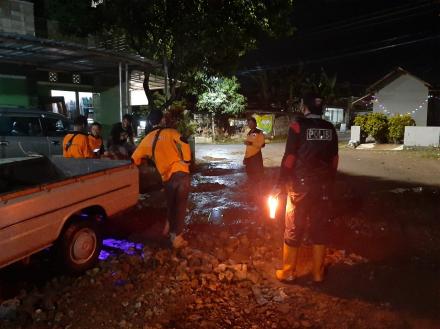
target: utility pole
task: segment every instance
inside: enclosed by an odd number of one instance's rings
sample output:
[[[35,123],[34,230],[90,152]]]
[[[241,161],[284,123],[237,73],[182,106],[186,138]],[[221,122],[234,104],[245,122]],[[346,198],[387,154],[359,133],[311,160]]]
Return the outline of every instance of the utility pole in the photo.
[[[165,101],[169,101],[168,100],[170,96],[168,76],[168,66],[166,57],[164,56],[163,60],[164,72],[164,85]]]
[[[214,113],[211,113],[211,118],[212,134],[212,140],[214,143],[215,139],[215,128]]]

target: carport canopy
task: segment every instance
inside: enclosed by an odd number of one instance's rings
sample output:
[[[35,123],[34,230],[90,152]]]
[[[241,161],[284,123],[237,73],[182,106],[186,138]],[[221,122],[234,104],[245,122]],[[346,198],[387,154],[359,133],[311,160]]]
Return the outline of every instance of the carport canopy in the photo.
[[[145,72],[145,70],[160,69],[161,65],[153,61],[140,56],[124,53],[120,53],[105,49],[93,47],[89,47],[82,45],[68,42],[45,39],[24,35],[4,33],[0,33],[0,64],[12,64],[33,66],[41,70],[86,74],[115,73],[122,67],[131,71]],[[161,79],[157,76],[152,75],[150,78],[150,89],[161,89],[164,85],[163,79]],[[139,74],[135,74],[131,79],[139,80]]]

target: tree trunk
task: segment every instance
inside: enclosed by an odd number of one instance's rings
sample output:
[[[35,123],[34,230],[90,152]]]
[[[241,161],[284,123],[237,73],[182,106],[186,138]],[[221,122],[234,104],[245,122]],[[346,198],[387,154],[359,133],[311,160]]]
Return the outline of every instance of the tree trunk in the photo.
[[[155,106],[153,98],[153,93],[150,89],[149,84],[149,79],[151,72],[150,70],[145,70],[144,73],[144,78],[143,85],[144,91],[146,95],[148,101],[148,105],[151,110],[155,109]]]
[[[212,140],[214,143],[215,139],[215,128],[214,113],[211,113],[211,120],[212,136]]]

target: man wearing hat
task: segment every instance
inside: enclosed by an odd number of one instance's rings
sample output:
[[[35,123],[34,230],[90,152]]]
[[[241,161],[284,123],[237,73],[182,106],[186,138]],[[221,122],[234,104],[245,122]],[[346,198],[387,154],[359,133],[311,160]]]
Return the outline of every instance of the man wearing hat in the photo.
[[[313,244],[313,265],[312,274],[314,282],[322,282],[324,277],[324,262],[328,231],[327,227],[330,219],[329,206],[329,200],[338,164],[338,141],[335,128],[331,123],[321,118],[323,110],[323,100],[318,94],[308,93],[303,96],[301,103],[301,110],[304,116],[295,118],[289,128],[285,151],[281,166],[279,180],[277,187],[279,192],[283,187],[287,189],[287,201],[285,223],[283,254],[283,268],[276,271],[276,278],[281,281],[290,281],[294,279],[297,260],[298,249],[304,238],[307,228],[309,238]]]
[[[158,110],[152,110],[147,118],[152,127],[152,129],[144,138],[136,149],[132,156],[134,163],[139,166],[143,159],[147,158],[152,160],[155,164],[164,184],[167,202],[169,234],[173,247],[177,249],[185,247],[187,244],[183,237],[184,220],[186,215],[187,203],[190,187],[190,180],[189,169],[191,158],[191,153],[189,144],[180,134],[176,129],[168,128],[161,128],[161,123],[163,116],[162,112]]]

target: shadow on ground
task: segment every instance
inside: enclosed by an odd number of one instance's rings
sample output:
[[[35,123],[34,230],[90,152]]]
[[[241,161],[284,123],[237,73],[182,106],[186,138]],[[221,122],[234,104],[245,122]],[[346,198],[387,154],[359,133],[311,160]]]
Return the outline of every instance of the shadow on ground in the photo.
[[[330,265],[326,282],[320,286],[313,288],[326,294],[349,299],[357,299],[377,303],[389,303],[392,308],[419,315],[438,319],[440,312],[440,265],[440,187],[415,185],[404,182],[379,179],[372,177],[339,174],[335,187],[334,210],[332,215],[331,242],[330,247],[365,257],[367,262],[354,264],[335,263]],[[278,172],[278,168],[267,168],[265,179],[259,189],[255,188],[255,182],[247,182],[243,170],[238,166],[221,163],[201,165],[193,175],[193,188],[189,203],[188,223],[191,235],[220,231],[236,234],[244,230],[252,244],[256,229],[248,229],[262,226],[269,227],[279,243],[267,245],[276,257],[281,258],[282,232],[282,222],[268,224],[263,204],[264,198],[269,192]],[[162,191],[153,191],[142,196],[137,207],[108,221],[105,237],[136,243],[160,245],[164,240],[162,233],[166,216],[166,210]],[[44,280],[50,280],[56,272],[47,271],[45,262],[39,263],[38,257],[36,263],[23,274],[23,269],[18,267],[5,269],[0,272],[1,284],[10,286],[6,297],[10,297],[18,288],[44,284]],[[296,284],[310,286],[306,278],[300,278]],[[303,259],[310,259],[310,248],[305,248]],[[277,267],[273,260],[268,259],[269,269]],[[215,240],[213,245],[221,248],[223,241]],[[107,252],[115,252],[115,247],[107,246]],[[136,245],[132,245],[131,250],[136,249]]]

